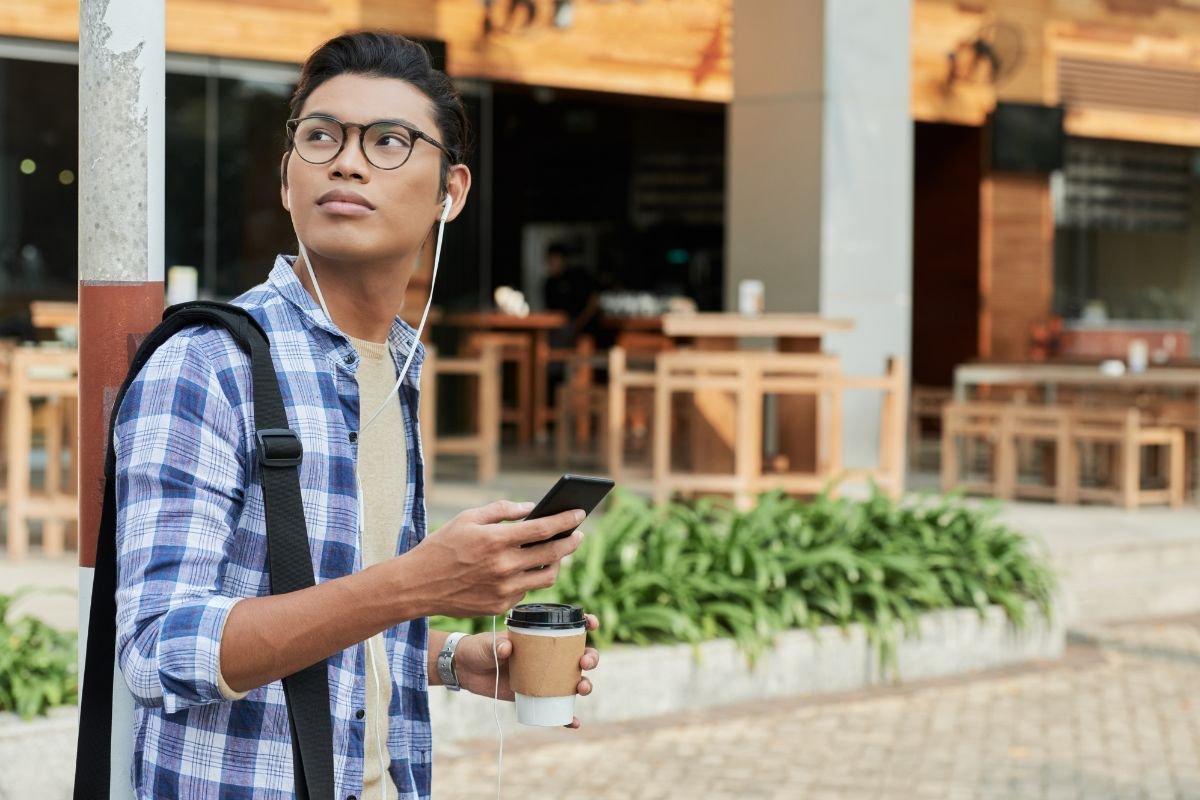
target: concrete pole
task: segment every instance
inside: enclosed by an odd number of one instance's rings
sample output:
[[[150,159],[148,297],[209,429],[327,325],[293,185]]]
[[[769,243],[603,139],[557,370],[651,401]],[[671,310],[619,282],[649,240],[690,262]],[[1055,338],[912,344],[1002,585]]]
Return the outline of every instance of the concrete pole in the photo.
[[[160,320],[163,307],[164,213],[165,17],[164,0],[81,0],[79,46],[79,175],[80,433],[79,539],[80,543],[80,655],[86,652],[88,612],[95,564],[108,424],[114,400],[140,339]],[[131,797],[129,765],[132,753],[132,736],[113,736],[111,798]],[[114,731],[132,731],[132,701],[120,677],[114,681]]]
[[[765,281],[767,312],[804,312],[855,320],[855,331],[827,337],[821,348],[839,356],[847,375],[882,375],[887,357],[908,357],[910,344],[913,125],[909,108],[912,0],[734,0],[734,96],[729,111],[726,307],[734,310],[741,279]],[[845,398],[844,451],[847,467],[878,464],[880,397],[856,391]]]

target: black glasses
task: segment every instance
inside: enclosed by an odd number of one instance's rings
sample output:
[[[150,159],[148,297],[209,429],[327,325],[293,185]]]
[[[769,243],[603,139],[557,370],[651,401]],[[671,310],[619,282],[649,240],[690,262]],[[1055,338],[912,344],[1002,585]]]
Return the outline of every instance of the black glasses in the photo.
[[[299,156],[306,162],[319,165],[329,163],[341,153],[349,136],[348,128],[359,129],[359,145],[368,162],[379,169],[394,170],[404,165],[410,157],[417,140],[423,140],[438,148],[453,162],[453,156],[446,147],[425,133],[405,123],[392,120],[381,120],[366,124],[343,122],[333,117],[324,115],[312,115],[307,117],[287,120],[286,127],[290,142]]]

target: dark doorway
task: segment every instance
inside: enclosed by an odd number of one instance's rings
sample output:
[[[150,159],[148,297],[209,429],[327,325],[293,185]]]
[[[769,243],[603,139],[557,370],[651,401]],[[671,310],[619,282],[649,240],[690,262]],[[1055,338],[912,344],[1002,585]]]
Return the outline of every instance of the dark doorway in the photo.
[[[955,366],[978,356],[980,225],[980,185],[982,177],[981,138],[980,128],[940,124],[916,123],[915,128],[913,269],[912,380],[918,386],[950,386]]]

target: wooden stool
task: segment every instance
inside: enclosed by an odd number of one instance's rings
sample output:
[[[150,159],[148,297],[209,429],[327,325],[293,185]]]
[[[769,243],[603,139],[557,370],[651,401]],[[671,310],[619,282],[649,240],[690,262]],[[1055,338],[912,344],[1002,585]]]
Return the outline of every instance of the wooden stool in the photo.
[[[480,357],[484,345],[496,345],[503,377],[503,367],[507,364],[516,364],[515,405],[500,405],[499,416],[500,422],[515,425],[518,443],[524,445],[532,441],[536,423],[534,403],[534,392],[533,355],[529,338],[526,334],[494,331],[471,333],[465,351],[465,357]],[[503,404],[502,394],[497,403]]]
[[[1068,409],[1056,406],[1031,406],[1018,404],[1005,407],[1005,437],[1000,446],[1007,450],[1001,462],[1012,472],[1004,477],[1004,484],[1011,489],[1011,496],[1051,499],[1059,503],[1075,503],[1077,482],[1072,476],[1071,444]],[[1052,447],[1054,468],[1048,475],[1045,470],[1037,483],[1021,482],[1021,451],[1024,445],[1048,444]]]
[[[970,402],[966,403],[950,403],[944,406],[942,417],[942,453],[941,457],[942,491],[960,489],[970,493],[984,494],[1006,499],[1012,496],[1010,481],[1013,471],[1007,462],[1010,457],[1010,449],[1006,446],[1007,404]],[[984,443],[989,449],[989,476],[983,480],[970,480],[959,472],[959,448],[961,444]]]
[[[435,347],[428,347],[421,380],[421,423],[426,444],[424,449],[426,482],[431,485],[435,474],[436,459],[441,455],[459,454],[475,456],[477,466],[477,480],[483,484],[493,480],[498,470],[500,426],[500,357],[498,343],[485,341],[480,346],[480,353],[476,358],[461,357],[443,358],[437,355]],[[437,424],[437,403],[439,379],[445,376],[458,376],[472,378],[477,382],[476,401],[473,405],[476,411],[476,429],[473,434],[446,436],[439,435]]]
[[[1163,503],[1180,508],[1184,499],[1184,437],[1182,429],[1165,427],[1142,427],[1140,410],[1134,408],[1122,410],[1070,409],[1070,465],[1072,482],[1076,483],[1075,494],[1081,500],[1093,500],[1121,505],[1130,511],[1142,504]],[[1082,448],[1106,445],[1114,447],[1117,457],[1118,471],[1113,486],[1100,488],[1080,486],[1079,455]],[[1161,447],[1166,464],[1166,489],[1142,489],[1141,454],[1146,447]]]

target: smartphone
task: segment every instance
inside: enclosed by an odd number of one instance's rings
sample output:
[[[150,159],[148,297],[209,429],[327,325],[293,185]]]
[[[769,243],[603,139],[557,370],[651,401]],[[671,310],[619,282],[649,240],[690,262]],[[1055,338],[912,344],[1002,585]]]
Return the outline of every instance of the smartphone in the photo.
[[[609,478],[564,474],[539,502],[525,519],[530,520],[550,516],[573,509],[582,509],[588,515],[613,488],[614,482]],[[527,543],[521,547],[527,547],[567,537],[574,531],[574,527],[539,542]]]

